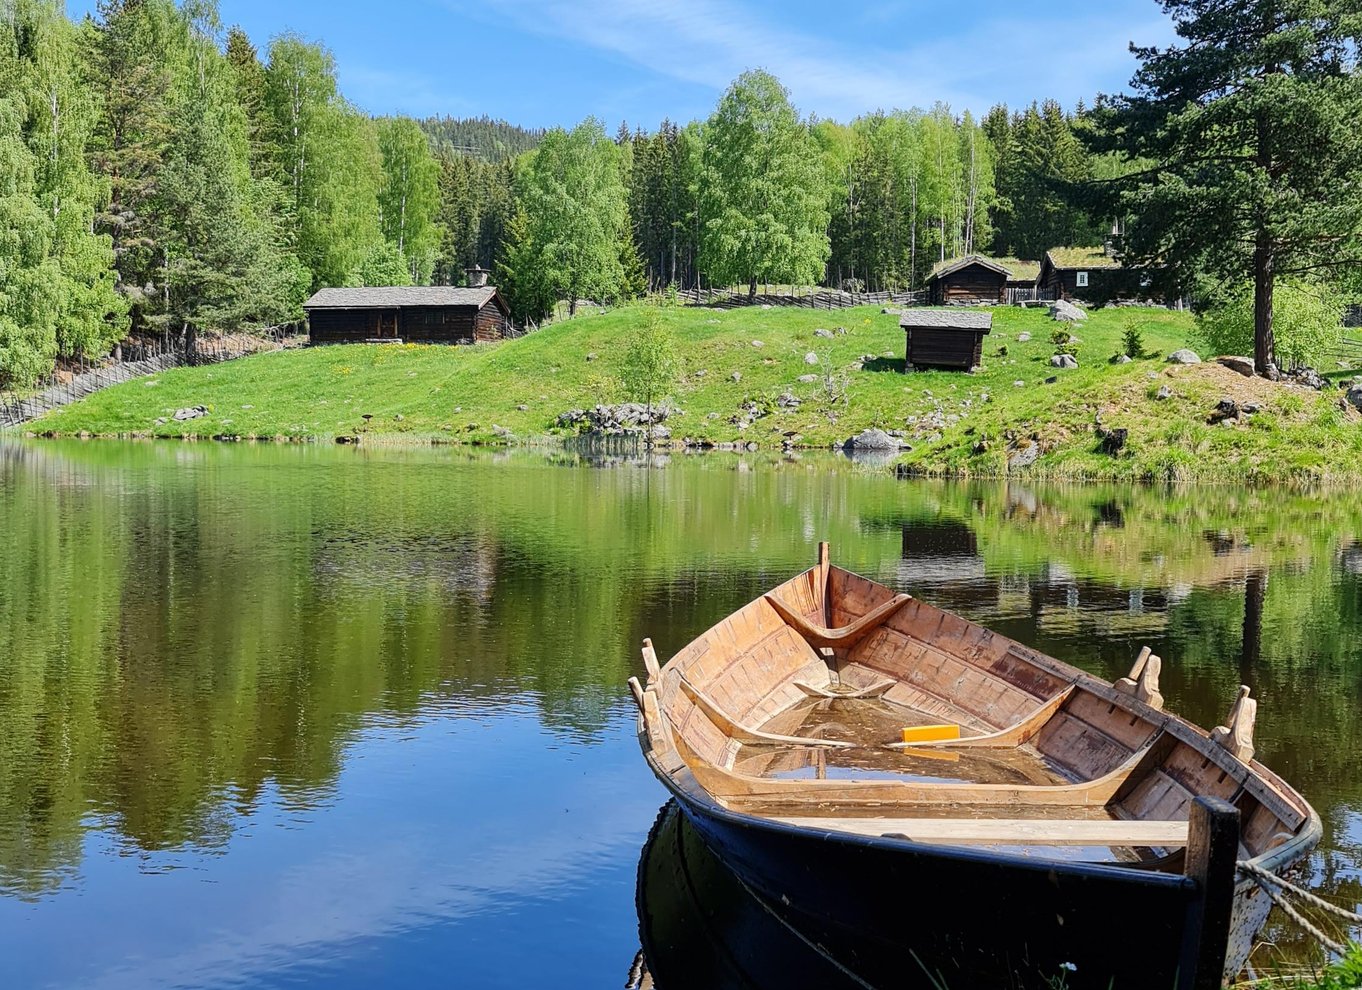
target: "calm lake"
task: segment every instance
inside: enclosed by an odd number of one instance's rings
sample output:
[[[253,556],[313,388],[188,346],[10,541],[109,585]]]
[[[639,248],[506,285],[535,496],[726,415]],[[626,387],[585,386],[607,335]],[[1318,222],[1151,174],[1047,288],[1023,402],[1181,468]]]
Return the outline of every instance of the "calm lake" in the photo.
[[[622,987],[639,946],[634,890],[640,852],[664,798],[639,756],[626,678],[642,672],[637,643],[651,635],[664,658],[719,618],[814,561],[817,540],[830,539],[835,562],[946,607],[1109,679],[1123,675],[1143,643],[1163,656],[1166,705],[1205,726],[1221,721],[1242,681],[1260,698],[1257,756],[1300,788],[1324,818],[1325,840],[1310,862],[1308,882],[1355,911],[1362,903],[1362,498],[1263,492],[909,482],[832,457],[680,456],[644,464],[553,454],[194,444],[14,442],[0,448],[0,987]],[[1257,963],[1308,952],[1292,928],[1273,923]]]

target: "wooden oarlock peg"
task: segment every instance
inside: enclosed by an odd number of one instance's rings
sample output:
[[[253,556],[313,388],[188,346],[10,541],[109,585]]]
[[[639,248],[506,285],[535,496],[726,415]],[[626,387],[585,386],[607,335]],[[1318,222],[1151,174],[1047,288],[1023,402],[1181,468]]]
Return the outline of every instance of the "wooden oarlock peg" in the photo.
[[[1141,650],[1128,676],[1117,680],[1114,685],[1116,689],[1133,696],[1157,710],[1163,707],[1163,697],[1159,689],[1159,680],[1162,662],[1160,657],[1153,654],[1150,647],[1145,646]]]
[[[1253,737],[1258,702],[1250,697],[1250,687],[1241,684],[1237,698],[1229,714],[1226,725],[1215,727],[1210,734],[1212,740],[1219,743],[1238,759],[1245,763],[1251,762],[1255,752]]]

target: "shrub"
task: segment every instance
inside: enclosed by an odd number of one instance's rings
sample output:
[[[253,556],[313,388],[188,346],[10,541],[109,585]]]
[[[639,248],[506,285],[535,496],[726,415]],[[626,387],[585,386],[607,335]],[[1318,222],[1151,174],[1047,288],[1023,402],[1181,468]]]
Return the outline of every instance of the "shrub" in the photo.
[[[663,398],[668,388],[674,383],[677,372],[677,361],[673,337],[662,324],[657,312],[651,309],[642,311],[642,323],[637,334],[627,348],[618,372],[621,384],[630,400],[646,404],[650,410],[657,400]]]
[[[1278,364],[1287,369],[1319,364],[1340,344],[1345,303],[1335,290],[1321,283],[1298,280],[1279,280],[1274,288],[1273,305],[1273,327]],[[1250,355],[1254,353],[1253,293],[1247,286],[1226,295],[1197,317],[1195,335],[1213,354]]]
[[[1067,328],[1058,327],[1051,334],[1051,339],[1055,346],[1057,354],[1066,354],[1076,356],[1078,352],[1078,342]]]

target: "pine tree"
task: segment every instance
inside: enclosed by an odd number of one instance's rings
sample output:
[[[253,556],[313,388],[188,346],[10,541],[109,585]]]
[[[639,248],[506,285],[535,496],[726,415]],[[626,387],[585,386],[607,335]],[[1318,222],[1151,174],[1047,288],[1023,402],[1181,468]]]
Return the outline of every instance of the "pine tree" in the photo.
[[[1274,375],[1273,288],[1278,277],[1330,271],[1361,263],[1362,212],[1362,82],[1358,61],[1362,15],[1350,0],[1163,0],[1164,11],[1172,16],[1181,42],[1165,49],[1133,48],[1141,67],[1132,81],[1133,93],[1101,100],[1094,116],[1102,136],[1098,146],[1149,164],[1107,185],[1106,208],[1129,218],[1123,247],[1128,258],[1185,286],[1195,272],[1254,286],[1255,362],[1260,373]]]

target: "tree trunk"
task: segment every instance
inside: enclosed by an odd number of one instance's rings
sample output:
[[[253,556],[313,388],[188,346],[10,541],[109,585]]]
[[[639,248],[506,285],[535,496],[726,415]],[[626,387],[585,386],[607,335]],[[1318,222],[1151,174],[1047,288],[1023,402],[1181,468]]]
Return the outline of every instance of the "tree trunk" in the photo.
[[[1277,377],[1277,369],[1275,363],[1275,344],[1272,324],[1274,279],[1274,259],[1265,234],[1260,232],[1254,254],[1254,360],[1257,373],[1275,381]]]
[[[577,299],[575,295],[569,298],[569,318],[575,317],[577,306]]]
[[[1252,687],[1256,686],[1254,676],[1256,668],[1261,656],[1261,647],[1263,616],[1267,579],[1266,571],[1257,570],[1248,575],[1245,586],[1245,610],[1242,631],[1241,653],[1239,660],[1239,681]]]
[[[757,275],[752,275],[750,281],[748,295],[748,300],[749,304],[755,303],[757,292]]]

